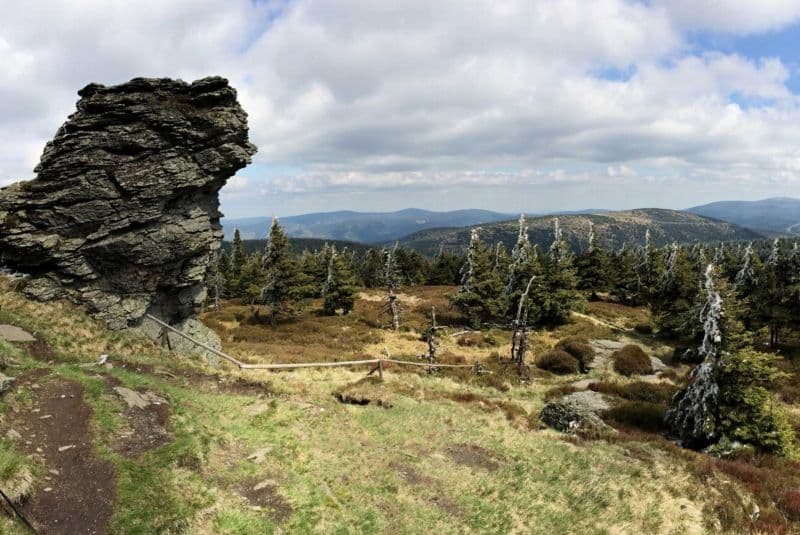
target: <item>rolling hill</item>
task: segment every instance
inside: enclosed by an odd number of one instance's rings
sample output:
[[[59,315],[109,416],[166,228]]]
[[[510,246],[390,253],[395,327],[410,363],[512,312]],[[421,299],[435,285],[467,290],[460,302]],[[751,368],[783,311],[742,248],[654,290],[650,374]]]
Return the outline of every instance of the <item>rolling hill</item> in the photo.
[[[438,212],[416,209],[407,209],[396,212],[382,213],[367,213],[348,211],[314,213],[280,218],[281,224],[290,237],[303,238],[315,238],[327,240],[341,240],[365,243],[380,243],[394,240],[421,230],[442,227],[461,227],[511,219],[514,214],[505,214],[483,210],[461,210],[446,212]],[[243,239],[261,239],[266,238],[271,222],[271,217],[255,217],[257,218],[227,219],[222,221],[226,240],[231,240],[235,228],[239,229]]]
[[[549,247],[553,237],[553,218],[558,217],[565,239],[569,241],[574,250],[581,250],[587,246],[589,222],[594,224],[597,243],[610,248],[620,248],[625,242],[629,245],[643,244],[646,230],[650,229],[652,240],[658,246],[674,241],[682,243],[745,240],[758,239],[764,237],[757,232],[730,223],[680,211],[661,209],[638,209],[636,210],[574,215],[544,216],[529,219],[529,239],[541,247]],[[469,242],[471,227],[423,230],[400,240],[401,244],[429,255],[435,254],[441,247],[455,251],[462,251]],[[482,225],[481,239],[491,243],[502,241],[509,249],[515,244],[518,225],[516,219]]]
[[[760,232],[800,235],[800,199],[784,198],[770,198],[757,201],[725,201],[712,203],[687,209],[688,212],[729,222]]]

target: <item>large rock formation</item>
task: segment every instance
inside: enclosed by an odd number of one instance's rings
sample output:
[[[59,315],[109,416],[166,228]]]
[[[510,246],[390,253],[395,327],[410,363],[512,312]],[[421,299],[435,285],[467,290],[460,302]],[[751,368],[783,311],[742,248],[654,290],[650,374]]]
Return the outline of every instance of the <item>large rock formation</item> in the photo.
[[[45,148],[34,180],[18,183],[0,190],[0,264],[31,275],[24,291],[42,300],[67,297],[84,304],[113,329],[137,325],[147,312],[176,323],[192,315],[193,306],[205,296],[203,280],[211,254],[218,248],[222,236],[217,194],[228,178],[248,163],[257,148],[248,141],[247,115],[237,101],[236,91],[221,77],[210,77],[190,83],[168,79],[136,79],[110,88],[92,83],[81,90],[77,108]]]

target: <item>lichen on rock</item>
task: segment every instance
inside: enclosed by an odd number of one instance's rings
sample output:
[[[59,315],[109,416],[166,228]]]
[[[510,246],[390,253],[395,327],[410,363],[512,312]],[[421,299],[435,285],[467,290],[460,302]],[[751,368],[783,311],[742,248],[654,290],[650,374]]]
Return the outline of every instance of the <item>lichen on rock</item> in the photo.
[[[219,248],[222,236],[218,192],[228,179],[247,164],[257,149],[248,140],[247,115],[237,101],[237,94],[225,78],[211,77],[188,83],[179,80],[138,78],[113,87],[91,84],[80,90],[76,109],[45,148],[34,180],[16,183],[0,191],[0,249],[4,266],[30,275],[24,292],[41,300],[68,298],[86,305],[91,312],[115,329],[139,325],[147,312],[173,323],[192,316],[194,306],[205,297],[204,276],[213,252]]]

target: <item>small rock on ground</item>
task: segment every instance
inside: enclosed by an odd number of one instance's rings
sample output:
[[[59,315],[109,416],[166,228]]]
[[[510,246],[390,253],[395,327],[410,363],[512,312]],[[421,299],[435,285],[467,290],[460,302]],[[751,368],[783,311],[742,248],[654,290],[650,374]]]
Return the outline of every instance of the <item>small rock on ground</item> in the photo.
[[[651,365],[655,373],[661,372],[667,368],[666,364],[662,360],[657,357],[650,356]]]
[[[141,393],[135,391],[124,387],[115,387],[114,391],[127,403],[130,408],[136,407],[143,409],[152,404],[158,404],[167,403],[167,401],[151,392]]]
[[[0,338],[10,342],[34,342],[36,339],[31,334],[17,326],[5,324],[0,324]]]
[[[595,379],[582,379],[584,380],[576,381],[570,385],[575,388],[580,390],[584,390],[588,389],[591,385],[600,382]]]
[[[0,372],[0,393],[4,392],[10,389],[13,383],[14,379],[13,377],[10,377]]]

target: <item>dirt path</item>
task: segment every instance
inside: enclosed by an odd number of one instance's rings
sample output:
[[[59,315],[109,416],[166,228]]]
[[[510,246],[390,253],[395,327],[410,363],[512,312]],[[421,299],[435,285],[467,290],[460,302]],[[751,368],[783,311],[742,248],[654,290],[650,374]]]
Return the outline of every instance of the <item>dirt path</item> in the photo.
[[[595,317],[575,311],[571,311],[572,316],[587,320],[591,322],[596,325],[607,327],[613,331],[627,332],[631,332],[634,330],[625,328]]]
[[[20,449],[32,457],[43,461],[44,471],[37,479],[34,496],[23,504],[22,511],[41,534],[106,534],[114,506],[116,477],[113,464],[98,457],[91,439],[89,426],[92,410],[83,400],[83,390],[79,384],[62,378],[45,377],[40,373],[34,373],[19,379],[19,386],[30,387],[34,398],[31,406],[22,408],[17,412],[9,412],[2,433],[12,428],[22,436],[17,442]]]

